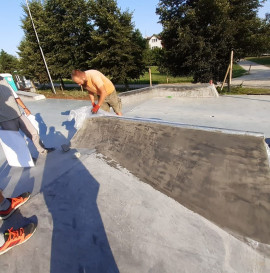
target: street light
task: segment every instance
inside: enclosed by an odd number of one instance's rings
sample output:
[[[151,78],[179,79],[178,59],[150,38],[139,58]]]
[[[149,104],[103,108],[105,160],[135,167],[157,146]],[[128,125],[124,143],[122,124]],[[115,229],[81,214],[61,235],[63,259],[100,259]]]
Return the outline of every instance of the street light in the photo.
[[[29,14],[32,24],[35,34],[39,48],[43,59],[46,70],[51,84],[53,93],[56,94],[55,88],[49,71],[46,61],[41,45],[39,39],[38,34],[37,34],[33,19],[31,13],[30,8],[28,2],[28,0],[26,0],[26,4],[28,9]]]

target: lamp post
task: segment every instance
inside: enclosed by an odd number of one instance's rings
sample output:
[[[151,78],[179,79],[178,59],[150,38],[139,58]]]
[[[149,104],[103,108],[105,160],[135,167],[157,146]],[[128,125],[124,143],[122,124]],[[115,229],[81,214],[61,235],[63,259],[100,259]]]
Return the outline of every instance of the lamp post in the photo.
[[[33,28],[37,41],[39,47],[44,63],[46,69],[51,85],[53,93],[56,94],[55,88],[49,71],[45,57],[40,43],[39,39],[34,23],[31,13],[28,2],[28,0],[26,0],[26,3],[29,14],[32,24]]]

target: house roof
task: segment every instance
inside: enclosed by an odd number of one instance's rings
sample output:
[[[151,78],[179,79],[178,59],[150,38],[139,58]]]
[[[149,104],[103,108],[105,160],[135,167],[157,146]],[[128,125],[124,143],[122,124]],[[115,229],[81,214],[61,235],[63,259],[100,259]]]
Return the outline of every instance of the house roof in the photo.
[[[149,40],[154,37],[159,38],[157,39],[161,40],[161,37],[159,35],[153,34],[152,36],[145,38],[148,40]]]

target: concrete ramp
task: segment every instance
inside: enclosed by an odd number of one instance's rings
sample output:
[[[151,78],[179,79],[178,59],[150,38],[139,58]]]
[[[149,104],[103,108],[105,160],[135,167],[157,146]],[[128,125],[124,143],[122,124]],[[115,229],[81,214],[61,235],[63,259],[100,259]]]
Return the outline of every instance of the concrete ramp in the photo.
[[[197,98],[218,98],[219,95],[214,85],[206,84],[190,84],[186,85],[180,84],[165,84],[163,85],[158,85],[151,87],[128,91],[129,92],[122,92],[119,96],[121,99],[124,106],[128,108],[131,104],[134,108],[134,106],[144,102],[152,98],[159,97],[165,97],[170,96],[174,97]]]
[[[86,120],[83,126],[72,139],[72,147],[77,148],[95,148],[101,153],[120,164],[144,182],[172,198],[191,210],[201,215],[224,229],[241,236],[247,237],[265,244],[270,244],[270,177],[268,157],[263,135],[252,133],[245,133],[205,128],[199,128],[177,124],[157,122],[123,118],[103,117]]]

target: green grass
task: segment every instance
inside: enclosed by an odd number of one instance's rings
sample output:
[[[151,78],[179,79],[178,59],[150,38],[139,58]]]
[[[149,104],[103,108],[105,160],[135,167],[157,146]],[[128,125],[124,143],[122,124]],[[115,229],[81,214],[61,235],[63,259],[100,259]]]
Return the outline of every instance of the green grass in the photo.
[[[167,76],[166,74],[162,74],[158,71],[158,67],[157,66],[153,66],[151,67],[152,77],[152,83],[155,84],[166,84],[167,82]],[[193,81],[193,77],[175,77],[168,75],[169,83],[190,83]],[[135,80],[131,80],[130,79],[129,84],[149,84],[149,72],[147,71],[144,75],[140,77],[140,79]],[[65,85],[66,84],[74,84],[74,82],[70,79],[63,79]],[[54,81],[54,83],[60,83],[60,81]]]
[[[239,95],[270,95],[270,88],[257,88],[241,87],[237,86],[239,87],[233,87],[231,88],[231,92],[228,92],[228,87],[223,87],[225,88],[221,91],[220,92],[220,87],[217,88],[217,91],[221,94]]]
[[[241,65],[235,64],[233,66],[233,75],[232,73],[233,78],[241,77],[242,76],[246,74],[248,72],[240,66]]]
[[[38,94],[42,94],[47,98],[62,99],[66,99],[85,100],[90,100],[89,95],[87,91],[81,91],[81,89],[71,88],[66,88],[63,92],[60,88],[56,88],[56,94],[52,93],[52,91],[51,89],[47,89],[39,90],[37,92]],[[118,93],[131,90],[124,87],[120,88],[117,88],[117,93]],[[133,91],[133,89],[137,89],[136,88],[132,88]]]
[[[85,100],[89,100],[89,97],[88,92],[75,89],[61,91],[63,90],[56,88],[56,94],[52,93],[52,91],[51,89],[39,90],[37,92],[38,94],[42,94],[47,98],[53,98],[58,99],[56,98],[63,99],[70,99]]]
[[[265,56],[261,57],[253,57],[245,58],[248,60],[259,64],[269,66],[270,68],[270,56]]]
[[[160,73],[157,66],[152,66],[151,69],[152,79],[152,83],[155,84],[166,84],[167,82],[167,75],[165,74]],[[190,83],[193,81],[193,77],[174,77],[169,75],[168,78],[169,79],[168,83]],[[149,72],[147,71],[144,75],[139,78],[141,79],[129,81],[129,84],[149,84]]]

